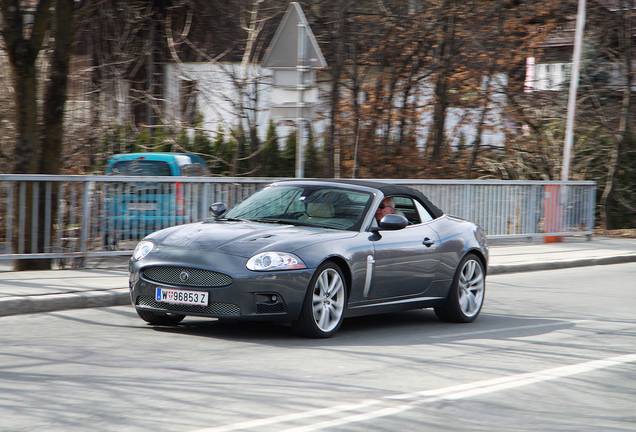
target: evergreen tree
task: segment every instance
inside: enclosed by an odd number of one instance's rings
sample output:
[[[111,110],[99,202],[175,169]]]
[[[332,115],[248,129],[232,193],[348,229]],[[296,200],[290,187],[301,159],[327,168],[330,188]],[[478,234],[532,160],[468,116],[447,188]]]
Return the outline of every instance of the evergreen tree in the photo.
[[[280,174],[285,177],[294,177],[295,175],[296,146],[297,140],[296,130],[294,127],[290,132],[285,142],[285,146],[283,152],[281,160],[281,165]]]
[[[132,144],[130,149],[130,153],[139,151],[144,152],[152,151],[152,139],[149,128],[143,127],[138,134],[136,139]]]
[[[174,151],[173,146],[172,136],[171,132],[169,128],[162,127],[158,127],[154,129],[154,133],[151,139],[153,146],[152,151],[159,152],[170,152]]]
[[[210,164],[211,172],[218,175],[227,175],[232,160],[233,150],[233,141],[225,139],[225,133],[222,126],[219,127],[216,138],[211,144],[211,148],[210,155],[212,159]]]
[[[212,154],[212,143],[208,135],[205,131],[201,130],[201,126],[203,125],[203,115],[199,110],[195,115],[195,130],[193,146],[193,151],[197,153],[208,154]]]
[[[237,176],[242,175],[250,171],[249,166],[249,161],[247,158],[250,152],[250,147],[245,135],[240,128],[234,128],[231,133],[231,142],[234,149],[230,165],[230,176],[232,172]]]
[[[278,137],[275,124],[271,119],[270,122],[265,143],[264,142],[265,148],[262,153],[261,162],[262,162],[261,175],[267,177],[276,177],[280,176],[281,156],[278,145]]]
[[[261,153],[258,153],[262,146],[262,145],[258,136],[257,128],[253,125],[249,137],[245,136],[244,156],[246,159],[246,172],[251,176],[257,176],[261,168],[259,164],[261,157]]]
[[[184,151],[186,152],[191,151],[191,145],[189,137],[186,129],[182,129],[177,138],[177,147],[178,151]]]
[[[315,139],[312,128],[310,126],[308,141],[305,150],[305,166],[304,164],[305,177],[310,178],[315,178],[321,176],[322,168],[322,163],[321,150],[316,146]]]
[[[193,150],[195,153],[209,154],[211,153],[212,145],[211,141],[206,132],[201,130],[196,130],[194,135]]]

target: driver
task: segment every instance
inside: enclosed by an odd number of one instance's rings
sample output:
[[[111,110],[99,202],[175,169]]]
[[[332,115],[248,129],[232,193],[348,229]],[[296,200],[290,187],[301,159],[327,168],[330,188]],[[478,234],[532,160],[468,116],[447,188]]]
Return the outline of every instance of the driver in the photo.
[[[379,206],[375,214],[375,219],[379,222],[385,215],[393,213],[395,206],[395,200],[392,196],[384,199]]]

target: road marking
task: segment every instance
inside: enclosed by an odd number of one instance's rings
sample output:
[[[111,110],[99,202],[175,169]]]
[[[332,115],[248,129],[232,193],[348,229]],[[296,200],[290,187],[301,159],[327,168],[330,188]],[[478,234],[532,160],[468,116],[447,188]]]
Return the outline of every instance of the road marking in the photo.
[[[554,321],[549,323],[521,325],[503,328],[495,328],[487,330],[478,330],[460,333],[462,337],[493,333],[508,332],[512,330],[530,330],[548,327],[556,327],[570,325],[576,325],[593,323],[594,324],[602,323],[607,324],[626,324],[631,327],[632,323],[630,322],[603,320],[587,320],[581,319],[577,320],[561,319],[551,319],[549,320]],[[426,336],[430,339],[446,339],[456,337],[456,334],[443,334],[441,335],[436,335]],[[496,316],[496,314],[490,314],[490,316]]]
[[[193,432],[229,432],[239,430],[243,430],[263,426],[288,422],[296,420],[329,415],[347,411],[351,411],[366,408],[370,406],[380,404],[382,400],[367,400],[357,404],[349,404],[303,412],[283,415],[262,419],[251,420],[229,425],[198,430]]]
[[[412,409],[413,405],[398,405],[400,406],[386,408],[367,413],[355,415],[343,418],[320,422],[315,424],[292,428],[284,430],[280,432],[309,432],[326,429],[328,430],[334,427],[340,426],[353,423],[367,421],[372,419],[394,415]]]
[[[524,330],[528,329],[531,330],[537,328],[550,327],[570,325],[575,323],[574,321],[564,320],[554,322],[539,324],[531,324],[508,327],[502,328],[498,328],[486,330],[479,330],[468,332],[461,333],[461,337],[478,335],[483,334],[504,332],[508,332],[512,330]],[[451,337],[456,337],[456,334],[444,334],[440,335],[432,335],[427,338],[434,339],[443,339]]]
[[[561,378],[636,361],[636,354],[626,355],[572,365],[559,367],[536,372],[526,373],[505,377],[465,384],[439,389],[387,397],[384,399],[394,399],[398,400],[426,398],[419,403],[428,403],[440,400],[456,400],[537,383]]]
[[[540,371],[520,374],[442,388],[386,397],[376,400],[366,400],[356,404],[349,404],[261,419],[247,421],[223,426],[198,430],[193,432],[227,432],[283,423],[364,409],[377,405],[386,404],[390,401],[409,400],[408,404],[395,405],[381,408],[377,410],[336,419],[327,420],[309,425],[287,429],[283,432],[308,432],[327,429],[348,424],[366,421],[377,418],[390,416],[413,409],[419,405],[445,400],[456,400],[463,399],[571,376],[633,362],[636,362],[636,353],[548,369]]]

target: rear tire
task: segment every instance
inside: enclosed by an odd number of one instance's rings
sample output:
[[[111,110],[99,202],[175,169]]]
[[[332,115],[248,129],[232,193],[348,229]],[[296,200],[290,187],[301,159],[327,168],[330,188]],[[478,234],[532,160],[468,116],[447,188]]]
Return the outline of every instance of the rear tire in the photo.
[[[469,253],[460,261],[447,298],[443,305],[434,309],[439,319],[450,322],[466,323],[474,321],[479,314],[483,304],[485,293],[485,272],[484,267],[481,261],[475,254]]]
[[[141,319],[153,325],[170,326],[175,326],[179,324],[185,317],[184,315],[179,315],[165,314],[153,312],[149,311],[137,310],[137,313]]]
[[[324,262],[316,271],[312,277],[301,310],[299,319],[292,323],[292,331],[301,336],[313,338],[328,338],[334,335],[342,324],[346,303],[347,289],[345,279],[339,266],[332,262]]]

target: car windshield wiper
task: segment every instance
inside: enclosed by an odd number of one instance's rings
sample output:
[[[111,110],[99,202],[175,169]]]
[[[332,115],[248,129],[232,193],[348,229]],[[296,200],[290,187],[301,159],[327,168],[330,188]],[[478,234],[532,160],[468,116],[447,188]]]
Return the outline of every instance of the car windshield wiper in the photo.
[[[248,219],[238,218],[218,218],[214,220],[221,221],[229,221],[246,222],[250,222],[252,221]]]
[[[309,226],[314,227],[317,225],[297,220],[281,219],[255,219],[254,222],[270,223],[281,224],[291,225],[298,226]]]

